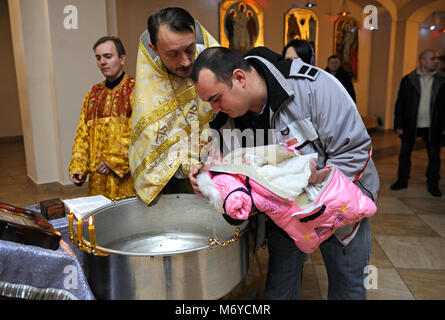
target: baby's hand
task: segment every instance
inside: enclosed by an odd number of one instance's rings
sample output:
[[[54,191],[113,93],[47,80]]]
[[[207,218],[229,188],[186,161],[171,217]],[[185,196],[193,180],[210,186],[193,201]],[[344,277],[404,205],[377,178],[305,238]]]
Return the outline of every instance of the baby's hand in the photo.
[[[311,183],[315,184],[323,182],[329,174],[331,170],[331,166],[326,166],[325,168],[318,170],[317,169],[316,164],[316,160],[312,159],[310,164],[311,174],[311,175],[308,182]]]

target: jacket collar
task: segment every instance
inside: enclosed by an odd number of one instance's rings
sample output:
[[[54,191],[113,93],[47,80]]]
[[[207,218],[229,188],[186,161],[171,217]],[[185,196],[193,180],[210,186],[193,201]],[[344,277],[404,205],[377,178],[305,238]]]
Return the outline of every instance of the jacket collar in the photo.
[[[408,78],[420,96],[420,86],[419,77],[420,77],[418,73],[417,72],[417,67],[416,69],[409,74],[408,73]]]
[[[434,80],[433,85],[433,95],[438,89],[445,81],[445,73],[439,70],[437,70],[432,76]],[[420,76],[418,72],[418,68],[417,68],[407,75],[407,77],[410,81],[417,91],[420,96],[420,82],[419,78]]]
[[[282,104],[294,94],[292,89],[281,72],[274,64],[278,65],[283,61],[279,55],[266,48],[262,47],[263,48],[255,48],[255,51],[249,51],[245,59],[262,75],[266,82],[267,89],[268,105],[274,113],[276,112]]]
[[[421,71],[423,70],[419,67],[421,66],[417,67],[415,71],[416,71],[416,72],[419,76],[423,76],[425,74]],[[430,76],[433,77],[438,73],[438,70],[434,70],[436,71],[430,73]]]

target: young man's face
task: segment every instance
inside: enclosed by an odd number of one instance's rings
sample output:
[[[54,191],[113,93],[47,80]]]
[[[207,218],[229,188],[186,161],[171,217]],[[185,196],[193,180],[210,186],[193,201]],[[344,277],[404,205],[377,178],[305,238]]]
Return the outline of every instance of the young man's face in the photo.
[[[159,28],[157,36],[156,47],[151,43],[149,43],[150,48],[158,55],[168,71],[180,77],[185,78],[190,76],[195,59],[196,47],[195,33],[187,31],[179,32],[170,29],[167,25],[163,24]]]
[[[208,69],[201,69],[198,80],[195,84],[196,91],[202,100],[210,103],[215,114],[222,112],[228,115],[232,118],[235,118],[246,114],[249,109],[248,101],[246,95],[246,90],[241,80],[237,79],[236,77],[232,77],[232,87],[230,88],[227,83],[218,80],[215,76],[213,72]]]
[[[126,58],[125,54],[119,57],[114,42],[110,40],[103,43],[97,46],[95,50],[95,53],[97,64],[102,73],[107,79],[108,81],[112,81],[116,79],[121,75]]]

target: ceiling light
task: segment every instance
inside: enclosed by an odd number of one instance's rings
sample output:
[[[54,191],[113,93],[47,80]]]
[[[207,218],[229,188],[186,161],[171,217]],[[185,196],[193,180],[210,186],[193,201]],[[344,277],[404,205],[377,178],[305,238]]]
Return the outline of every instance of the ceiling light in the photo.
[[[342,7],[342,11],[338,13],[339,16],[343,16],[344,17],[350,14],[350,13],[351,12],[347,11],[347,7],[345,1],[346,0],[343,0]]]

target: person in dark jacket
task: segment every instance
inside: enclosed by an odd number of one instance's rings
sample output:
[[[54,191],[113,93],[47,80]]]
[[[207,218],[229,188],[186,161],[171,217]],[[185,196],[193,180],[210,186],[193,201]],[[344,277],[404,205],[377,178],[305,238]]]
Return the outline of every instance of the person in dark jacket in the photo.
[[[353,84],[352,83],[350,75],[342,68],[341,67],[341,63],[339,57],[335,55],[333,55],[328,58],[328,64],[325,70],[333,75],[340,81],[347,91],[353,100],[355,103],[356,101],[356,96]]]
[[[401,82],[395,106],[395,111],[394,128],[401,139],[401,148],[399,157],[398,180],[389,188],[396,190],[407,188],[410,175],[411,161],[411,154],[417,137],[422,137],[425,143],[428,155],[428,164],[426,173],[428,189],[429,193],[436,197],[441,197],[441,192],[439,188],[440,172],[440,141],[445,130],[445,74],[441,71],[437,69],[439,61],[439,57],[437,52],[433,50],[424,50],[419,57],[419,66],[413,71],[404,77]]]

